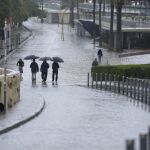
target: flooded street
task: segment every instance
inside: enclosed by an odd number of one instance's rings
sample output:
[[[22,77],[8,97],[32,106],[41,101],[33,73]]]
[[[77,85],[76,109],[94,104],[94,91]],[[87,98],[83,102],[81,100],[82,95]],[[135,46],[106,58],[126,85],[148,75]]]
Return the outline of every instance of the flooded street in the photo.
[[[1,150],[9,150],[7,149],[16,150],[125,150],[125,140],[132,138],[138,140],[139,133],[146,133],[150,122],[150,114],[146,111],[134,103],[127,97],[104,91],[90,89],[75,85],[86,85],[86,80],[87,72],[90,72],[92,62],[96,56],[96,49],[93,49],[92,41],[89,37],[83,38],[79,38],[75,35],[75,31],[71,30],[68,26],[65,26],[65,40],[61,41],[61,27],[57,25],[45,24],[41,24],[34,18],[25,23],[26,26],[33,31],[33,36],[27,41],[11,56],[9,58],[7,62],[7,68],[17,70],[16,62],[20,58],[24,58],[25,56],[33,54],[41,57],[46,56],[51,56],[49,57],[58,56],[64,59],[64,63],[60,64],[58,84],[53,86],[51,83],[51,66],[52,62],[49,60],[50,67],[46,86],[42,84],[41,76],[38,72],[36,85],[31,83],[31,74],[29,66],[31,62],[30,60],[24,60],[25,64],[23,76],[23,80],[21,83],[21,95],[25,94],[26,90],[30,91],[32,93],[37,96],[41,95],[46,103],[46,107],[40,116],[26,124],[18,128],[0,136]],[[117,54],[114,53],[112,57],[116,58]],[[40,67],[41,62],[37,60]],[[105,58],[102,62],[107,62]],[[117,58],[118,62],[121,60]]]

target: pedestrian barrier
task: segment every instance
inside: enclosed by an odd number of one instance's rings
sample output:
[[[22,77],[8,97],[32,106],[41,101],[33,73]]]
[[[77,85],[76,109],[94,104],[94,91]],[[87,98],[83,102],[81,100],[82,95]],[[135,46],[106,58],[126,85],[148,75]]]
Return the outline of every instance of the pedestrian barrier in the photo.
[[[138,105],[140,103],[146,105],[144,106],[148,106],[150,111],[150,80],[145,79],[131,78],[123,76],[109,74],[97,73],[91,73],[91,77],[90,79],[90,75],[88,72],[87,79],[87,86],[93,88],[102,90],[106,90],[112,92],[124,95],[129,97],[132,98],[137,101]],[[140,144],[139,142],[140,147],[140,150],[150,150],[150,126],[149,129],[148,133],[144,134],[140,134],[139,138]],[[126,150],[135,150],[135,140],[131,139],[132,140],[126,140]]]

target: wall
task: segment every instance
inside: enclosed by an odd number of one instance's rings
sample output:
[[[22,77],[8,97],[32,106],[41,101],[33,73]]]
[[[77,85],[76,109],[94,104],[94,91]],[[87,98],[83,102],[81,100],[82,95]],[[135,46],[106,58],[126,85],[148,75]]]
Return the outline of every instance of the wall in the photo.
[[[19,73],[12,70],[7,70],[6,81],[7,81],[6,86],[6,93],[7,107],[11,107],[20,100],[20,75]],[[2,68],[0,68],[0,103],[4,104],[4,69]]]

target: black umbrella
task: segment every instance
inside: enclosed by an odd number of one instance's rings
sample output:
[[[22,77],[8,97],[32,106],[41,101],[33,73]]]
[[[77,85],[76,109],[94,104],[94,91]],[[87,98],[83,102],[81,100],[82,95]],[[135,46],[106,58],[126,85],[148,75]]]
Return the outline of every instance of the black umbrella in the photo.
[[[26,60],[37,59],[40,57],[33,55],[29,55],[23,58]]]
[[[64,61],[62,58],[58,57],[52,57],[52,61],[57,61],[55,62],[63,63]]]
[[[39,61],[42,61],[47,60],[45,61],[49,60],[52,61],[54,60],[50,57],[45,57],[47,56],[43,57],[40,57]]]

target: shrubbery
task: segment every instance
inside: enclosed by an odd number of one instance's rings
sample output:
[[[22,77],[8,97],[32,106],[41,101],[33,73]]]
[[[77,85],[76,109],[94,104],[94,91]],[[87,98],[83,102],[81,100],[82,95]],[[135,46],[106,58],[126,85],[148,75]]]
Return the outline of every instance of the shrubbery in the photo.
[[[95,74],[95,73],[99,73],[114,74],[122,76],[135,78],[150,79],[150,64],[142,64],[136,65],[132,64],[134,65],[113,65],[101,66],[103,65],[99,66],[95,66],[91,68],[91,72]]]

